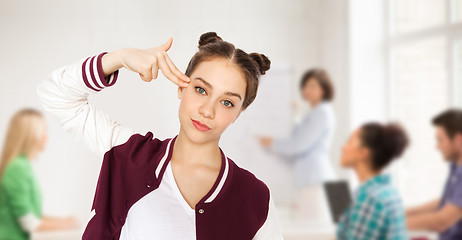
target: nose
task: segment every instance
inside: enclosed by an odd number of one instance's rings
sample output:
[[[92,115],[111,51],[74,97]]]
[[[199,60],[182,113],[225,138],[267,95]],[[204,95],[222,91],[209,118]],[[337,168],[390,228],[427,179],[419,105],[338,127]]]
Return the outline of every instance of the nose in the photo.
[[[213,119],[214,119],[215,112],[214,105],[213,101],[206,101],[199,109],[199,113],[206,118]]]

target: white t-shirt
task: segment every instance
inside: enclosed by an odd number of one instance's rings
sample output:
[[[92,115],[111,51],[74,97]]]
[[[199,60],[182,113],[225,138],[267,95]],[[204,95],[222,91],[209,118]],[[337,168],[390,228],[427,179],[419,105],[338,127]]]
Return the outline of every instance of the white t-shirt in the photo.
[[[120,240],[151,240],[155,239],[164,240],[196,240],[195,219],[195,210],[191,208],[183,197],[175,181],[170,162],[169,162],[159,187],[143,197],[130,208],[124,225],[121,231]]]

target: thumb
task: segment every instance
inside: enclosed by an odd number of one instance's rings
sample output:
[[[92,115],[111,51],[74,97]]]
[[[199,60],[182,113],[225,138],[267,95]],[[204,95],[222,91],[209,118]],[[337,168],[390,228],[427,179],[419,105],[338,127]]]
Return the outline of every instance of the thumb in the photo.
[[[170,48],[172,44],[173,40],[172,36],[171,38],[170,36],[168,40],[167,41],[167,42],[160,46],[160,49],[164,51],[168,51]]]

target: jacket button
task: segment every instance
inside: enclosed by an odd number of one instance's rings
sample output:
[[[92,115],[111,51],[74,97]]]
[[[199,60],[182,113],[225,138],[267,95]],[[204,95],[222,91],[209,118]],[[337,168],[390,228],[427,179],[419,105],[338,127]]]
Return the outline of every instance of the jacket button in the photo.
[[[199,213],[202,214],[204,213],[204,209],[199,209]]]
[[[151,185],[149,184],[146,185],[147,188],[151,188]]]

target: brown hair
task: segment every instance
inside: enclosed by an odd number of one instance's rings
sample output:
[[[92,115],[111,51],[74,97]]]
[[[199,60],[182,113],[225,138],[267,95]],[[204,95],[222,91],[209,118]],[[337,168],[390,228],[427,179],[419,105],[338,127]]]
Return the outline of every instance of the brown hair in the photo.
[[[199,63],[216,58],[221,58],[228,59],[238,66],[244,75],[246,80],[246,91],[242,107],[243,111],[253,102],[256,96],[261,75],[264,75],[266,71],[270,69],[270,60],[265,55],[257,53],[252,53],[248,54],[242,50],[237,48],[232,44],[226,41],[225,41],[214,32],[208,32],[200,35],[199,45],[199,49],[191,59],[186,69],[185,73],[189,78]]]
[[[409,143],[409,139],[407,134],[401,126],[395,123],[391,123],[384,125],[373,122],[362,125],[361,129],[360,138],[363,146],[367,147],[371,152],[371,166],[373,170],[378,171],[382,170],[385,167],[394,159],[402,155],[402,154]]]
[[[433,125],[442,127],[451,139],[452,139],[457,133],[462,134],[462,110],[460,109],[449,109],[445,111],[434,117],[432,121]]]
[[[308,81],[312,79],[315,79],[320,85],[323,91],[323,100],[331,101],[334,97],[334,87],[332,83],[331,79],[329,75],[324,69],[318,68],[313,68],[304,73],[301,79],[300,84],[300,89],[302,90],[305,86]]]

